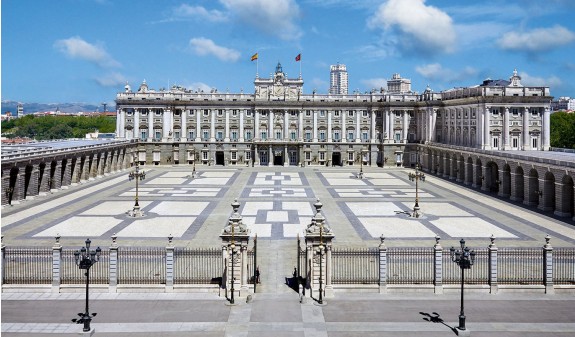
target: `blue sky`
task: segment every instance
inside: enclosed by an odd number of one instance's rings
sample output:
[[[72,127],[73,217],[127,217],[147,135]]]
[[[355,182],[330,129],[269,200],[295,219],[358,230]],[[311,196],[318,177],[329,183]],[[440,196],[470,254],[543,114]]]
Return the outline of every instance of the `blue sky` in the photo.
[[[110,104],[128,81],[134,89],[144,80],[155,90],[176,84],[193,89],[217,88],[221,92],[252,92],[256,66],[249,58],[258,51],[259,77],[268,77],[279,60],[289,77],[298,77],[300,67],[294,58],[300,53],[305,92],[327,93],[329,84],[329,65],[339,63],[347,65],[350,91],[358,89],[362,92],[383,86],[394,72],[412,80],[412,90],[421,92],[429,85],[435,91],[479,84],[484,78],[507,79],[517,69],[525,85],[549,86],[554,97],[575,95],[575,0],[494,0],[472,1],[424,0],[162,0],[54,0],[7,0],[1,2],[2,100],[49,103],[77,102]]]

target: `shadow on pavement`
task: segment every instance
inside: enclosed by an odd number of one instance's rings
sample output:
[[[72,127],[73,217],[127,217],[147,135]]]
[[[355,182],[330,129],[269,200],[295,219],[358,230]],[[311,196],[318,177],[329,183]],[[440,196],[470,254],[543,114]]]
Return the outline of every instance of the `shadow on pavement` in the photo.
[[[444,325],[450,329],[453,333],[457,335],[457,331],[455,327],[452,327],[444,322],[445,321],[441,318],[439,313],[435,312],[431,313],[419,312],[423,316],[423,320],[434,323],[440,323]]]

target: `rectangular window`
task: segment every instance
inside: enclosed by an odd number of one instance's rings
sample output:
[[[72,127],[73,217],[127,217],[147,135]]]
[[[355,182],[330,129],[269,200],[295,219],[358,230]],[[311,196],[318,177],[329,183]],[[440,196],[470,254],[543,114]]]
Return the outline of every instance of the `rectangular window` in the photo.
[[[311,154],[308,150],[306,153],[305,151],[305,160],[310,160],[311,156]]]
[[[363,131],[362,133],[362,137],[363,141],[367,141],[368,139],[368,133],[367,131]]]
[[[532,137],[531,141],[532,143],[532,149],[536,150],[537,148],[538,150],[538,138],[536,137]]]
[[[325,141],[325,131],[323,130],[321,130],[319,134],[320,141]]]
[[[364,110],[362,112],[363,117],[368,117],[368,111]]]
[[[400,142],[401,140],[401,132],[396,132],[395,135],[395,140],[396,142]]]
[[[337,110],[334,112],[334,116],[336,117],[340,117],[340,112],[341,111]]]
[[[305,133],[305,137],[307,141],[311,141],[311,131],[306,131]]]
[[[339,141],[340,139],[340,131],[334,131],[333,135],[334,141]]]
[[[234,116],[234,117],[238,115],[238,110],[232,110],[232,116]]]
[[[348,152],[348,161],[349,161],[353,162],[354,160],[354,153],[352,152]]]
[[[147,138],[147,130],[141,130],[140,137],[141,140],[146,140]]]
[[[326,111],[322,110],[320,112],[320,117],[325,117],[325,112]]]
[[[209,131],[205,130],[204,132],[203,130],[203,140],[205,141],[209,140]]]
[[[261,134],[261,138],[262,140],[266,140],[267,138],[267,133],[266,131],[262,131]]]
[[[297,134],[295,130],[291,130],[290,135],[290,139],[292,140],[296,140],[296,138]]]
[[[279,140],[282,139],[282,134],[281,130],[276,130],[275,135],[275,139]]]
[[[162,134],[161,131],[155,131],[155,140],[160,140],[162,138]]]
[[[251,151],[246,151],[245,154],[245,160],[247,161],[251,160]]]
[[[354,117],[354,111],[353,110],[349,110],[348,113],[348,117]]]
[[[347,139],[349,140],[353,140],[354,138],[354,132],[352,131],[348,131],[348,135]]]
[[[310,110],[306,110],[305,115],[308,117],[312,116],[311,115],[311,111]]]
[[[292,117],[296,117],[297,116],[297,112],[295,111],[290,111],[291,118]]]
[[[494,149],[498,149],[499,147],[499,137],[496,136],[492,138],[492,146]]]
[[[223,141],[223,132],[221,131],[217,131],[216,138],[216,139],[221,141],[222,139]]]
[[[237,153],[238,152],[234,151],[232,152],[231,152],[230,156],[231,160],[237,160]]]
[[[245,138],[248,142],[249,141],[252,139],[252,134],[251,130],[246,130],[245,133]]]
[[[325,152],[319,152],[319,160],[321,161],[325,161]]]
[[[189,110],[188,113],[189,116],[194,116],[195,114],[195,110]]]
[[[218,111],[218,115],[219,117],[223,116],[223,110],[219,109]]]
[[[174,133],[174,137],[175,139],[179,139],[180,137],[180,131],[175,131]]]
[[[203,110],[203,116],[205,117],[209,116],[209,110],[205,109],[207,110]]]
[[[246,114],[246,116],[251,117],[252,115],[252,111],[247,111]]]
[[[191,139],[189,140],[195,139],[195,132],[193,131],[189,131],[188,134],[188,139]]]
[[[231,132],[231,139],[233,140],[237,140],[238,136],[237,138],[238,132],[234,130],[234,131]]]
[[[519,144],[519,140],[518,137],[512,137],[512,147],[514,148],[518,148]]]
[[[209,152],[207,151],[202,151],[202,160],[206,161],[208,160],[208,156]]]

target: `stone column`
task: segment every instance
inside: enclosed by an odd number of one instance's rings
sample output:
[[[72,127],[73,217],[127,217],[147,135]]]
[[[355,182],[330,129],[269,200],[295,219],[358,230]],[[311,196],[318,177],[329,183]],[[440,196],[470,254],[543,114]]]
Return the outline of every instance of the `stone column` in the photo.
[[[259,140],[261,135],[259,130],[260,126],[260,117],[259,110],[255,110],[254,112],[255,116],[254,115],[255,120],[254,129],[254,140]],[[259,164],[259,160],[258,159],[258,163],[255,164]]]
[[[370,135],[371,141],[371,143],[374,144],[378,143],[378,139],[376,137],[377,133],[376,132],[376,112],[375,110],[371,110],[370,117],[371,115],[371,122],[370,120],[371,125],[370,129],[371,137]]]
[[[484,110],[484,120],[483,132],[482,149],[486,149],[487,150],[491,149],[490,130],[490,109],[491,108],[487,107]]]
[[[61,188],[64,189],[68,189],[71,183],[72,167],[72,158],[68,158],[65,166],[63,169],[62,179],[61,184]]]
[[[545,106],[543,115],[542,120],[542,150],[544,151],[548,151],[550,147],[550,108],[549,106]]]
[[[554,294],[553,277],[553,260],[552,256],[553,252],[553,248],[550,244],[550,237],[548,234],[545,238],[546,243],[543,247],[544,274],[544,278],[545,292],[547,294]]]
[[[515,201],[521,200],[517,194],[517,185],[516,187],[517,179],[517,175],[515,172],[511,172],[510,175],[510,184],[511,188],[509,192],[510,192],[510,200]]]
[[[385,109],[385,114],[384,129],[383,127],[384,133],[384,143],[389,143],[390,141],[390,137],[392,137],[391,133],[391,129],[392,129],[390,125],[391,123],[391,113],[389,109]]]
[[[488,248],[489,258],[489,277],[490,293],[495,294],[498,292],[498,266],[497,268],[498,258],[497,260],[498,249],[495,244],[495,236],[491,234],[490,240],[491,242]]]
[[[300,142],[303,141],[304,137],[304,129],[303,116],[304,112],[303,109],[299,111],[299,121],[298,130],[299,136],[298,134],[298,139]]]
[[[231,205],[233,209],[233,213],[229,218],[228,223],[224,228],[220,236],[222,243],[222,250],[225,268],[222,285],[226,291],[227,297],[230,298],[231,294],[232,283],[233,281],[234,296],[247,296],[248,292],[248,286],[247,282],[248,278],[247,263],[247,249],[249,241],[249,230],[243,223],[242,217],[238,212],[240,205],[236,198]]]
[[[332,142],[332,111],[330,110],[328,110],[327,121],[327,140],[328,142]]]
[[[284,133],[284,138],[287,142],[290,138],[289,133],[289,113],[288,109],[283,111],[284,115],[284,121],[283,125]]]
[[[239,118],[239,142],[244,142],[244,132],[245,134],[244,125],[244,111],[242,108],[239,113],[240,113]]]
[[[320,281],[323,292],[322,296],[333,297],[333,288],[331,280],[327,278],[332,276],[331,268],[333,264],[327,259],[331,259],[331,248],[334,235],[330,228],[325,223],[325,218],[321,212],[322,204],[318,199],[314,206],[316,211],[305,231],[305,240],[307,255],[308,274],[306,277],[307,283],[306,288],[310,289],[309,296],[317,300],[319,296]]]
[[[402,132],[402,143],[407,143],[408,138],[409,120],[408,122],[409,111],[405,110],[403,110],[402,113],[403,113]]]
[[[140,114],[139,109],[133,109],[134,116],[133,133],[133,138],[136,139],[141,139],[140,134],[139,126],[140,122],[139,117],[140,119]]]
[[[187,123],[187,119],[189,111],[189,109],[181,109],[181,132],[180,137],[182,142],[184,142],[188,141],[188,136]]]
[[[443,260],[442,256],[443,252],[443,249],[440,243],[440,238],[438,234],[435,237],[436,242],[433,248],[434,248],[434,292],[437,294],[442,294],[443,292],[442,278],[443,272]]]
[[[173,292],[174,288],[174,252],[175,248],[173,244],[173,236],[170,234],[168,237],[168,244],[166,247],[166,283],[165,287],[167,292]]]
[[[53,192],[57,192],[58,190],[61,186],[61,181],[62,165],[61,161],[57,161],[54,172],[53,171],[52,178],[51,188],[50,191]]]
[[[317,127],[318,129],[317,111],[318,110],[314,110],[313,113],[313,133],[312,140],[315,144],[316,143],[318,142]]]
[[[529,108],[525,107],[523,112],[522,129],[522,136],[523,140],[522,145],[522,150],[528,150],[531,148],[529,132]]]
[[[118,252],[117,237],[115,233],[111,237],[112,243],[109,249],[109,293],[113,293],[117,292],[118,276]]]
[[[379,293],[387,293],[387,248],[384,243],[385,237],[381,234],[380,240],[381,242],[379,246]]]
[[[202,136],[201,120],[201,116],[203,113],[201,109],[197,109],[195,110],[196,118],[196,133],[195,142],[199,142],[202,140],[203,134]]]
[[[507,107],[504,107],[503,130],[503,150],[508,150],[510,149],[510,145],[509,124],[509,107],[505,106]]]
[[[117,112],[116,121],[116,134],[117,138],[124,138],[125,136],[124,131],[125,133],[125,131],[122,126],[123,123],[122,122],[124,118],[123,109],[119,109],[118,107],[116,114]]]
[[[39,192],[39,188],[38,184],[39,178],[39,168],[37,164],[35,164],[32,169],[30,177],[30,179],[26,193],[26,198],[27,200],[31,200],[38,196]]]
[[[225,142],[229,142],[230,140],[230,121],[229,119],[230,111],[229,109],[225,109],[225,123],[224,140]]]
[[[274,113],[272,109],[269,110],[268,119],[268,139],[275,139],[274,130]]]
[[[62,247],[60,243],[60,237],[58,233],[55,239],[55,243],[52,248],[52,288],[51,286],[52,293],[59,293],[60,289],[60,281],[61,283],[60,275],[61,259],[62,251]]]
[[[347,138],[346,121],[346,117],[347,111],[343,110],[341,110],[341,127],[342,137],[341,141],[343,142],[347,142]],[[343,160],[346,161],[346,159]]]
[[[360,122],[361,116],[361,110],[357,110],[355,111],[356,119],[356,137],[355,142],[359,143],[362,141],[361,138],[361,126]]]
[[[483,166],[481,167],[482,177],[481,186],[481,190],[485,191],[489,191],[493,177],[492,176],[487,174],[490,169],[488,166]]]
[[[215,137],[216,111],[215,109],[211,109],[210,112],[211,121],[210,126],[210,141],[213,142],[215,141]],[[212,156],[211,156],[212,158],[214,157]]]
[[[148,113],[148,141],[152,141],[153,138],[154,140],[155,134],[154,136],[154,131],[153,114],[152,109],[147,109]]]

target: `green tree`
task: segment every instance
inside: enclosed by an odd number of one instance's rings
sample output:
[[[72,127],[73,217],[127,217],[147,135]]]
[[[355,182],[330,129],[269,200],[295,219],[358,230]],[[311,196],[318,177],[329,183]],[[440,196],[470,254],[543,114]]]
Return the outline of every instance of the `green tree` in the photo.
[[[71,138],[84,138],[86,134],[98,130],[103,133],[111,133],[115,132],[115,118],[111,117],[101,116],[39,116],[27,115],[22,118],[2,122],[2,134],[8,137],[27,137],[39,140]]]
[[[562,111],[551,114],[550,119],[550,142],[552,147],[571,149],[575,149],[575,113],[569,113]]]

